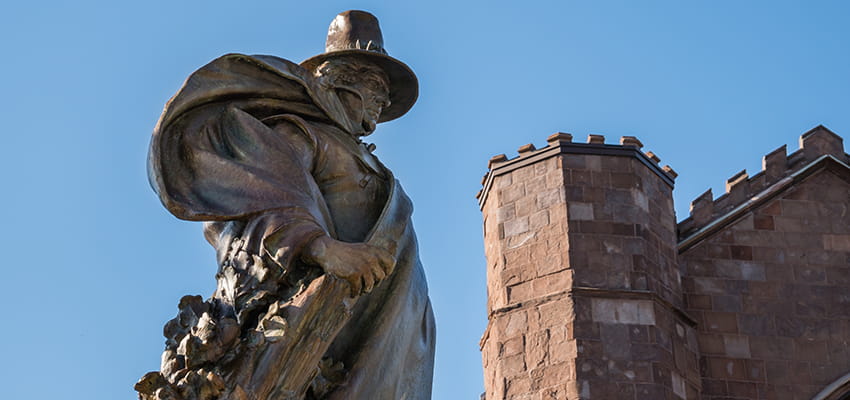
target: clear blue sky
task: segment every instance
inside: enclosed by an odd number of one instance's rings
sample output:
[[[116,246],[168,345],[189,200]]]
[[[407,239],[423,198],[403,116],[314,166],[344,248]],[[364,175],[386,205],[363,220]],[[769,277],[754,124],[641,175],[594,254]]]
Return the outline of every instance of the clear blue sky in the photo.
[[[83,1],[13,2],[0,12],[0,112],[3,138],[0,247],[3,315],[0,332],[0,385],[3,399],[134,399],[133,384],[146,371],[158,369],[163,343],[160,327],[175,314],[177,301],[183,294],[211,294],[216,266],[212,249],[202,239],[200,224],[176,220],[162,208],[146,181],[145,160],[149,137],[162,106],[194,69],[227,52],[275,54],[298,62],[322,51],[328,23],[338,12],[354,8],[372,11],[381,19],[387,50],[417,71],[421,84],[420,101],[405,118],[380,126],[374,138],[378,156],[395,172],[416,204],[414,219],[439,327],[433,399],[477,399],[483,388],[478,343],[485,326],[485,283],[480,214],[474,197],[490,156],[503,152],[512,157],[523,143],[545,144],[545,136],[557,131],[571,132],[582,142],[588,133],[604,134],[612,144],[622,135],[634,135],[680,174],[674,198],[679,219],[686,217],[689,201],[710,187],[722,195],[724,180],[744,168],[757,173],[762,155],[786,143],[795,151],[799,134],[821,123],[850,140],[850,3],[843,1],[550,1],[432,1],[422,2],[336,1]]]

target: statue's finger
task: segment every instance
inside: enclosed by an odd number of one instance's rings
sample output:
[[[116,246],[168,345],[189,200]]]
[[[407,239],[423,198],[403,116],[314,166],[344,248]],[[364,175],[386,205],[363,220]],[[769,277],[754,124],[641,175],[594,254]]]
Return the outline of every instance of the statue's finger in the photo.
[[[368,293],[372,291],[377,281],[372,273],[366,273],[368,274],[364,274],[364,279],[366,283],[364,290],[365,293]]]
[[[383,268],[385,268],[380,260],[378,260],[378,261],[372,264],[371,265],[371,270],[374,276],[376,281],[379,281],[384,279],[387,275]]]
[[[380,252],[379,255],[381,265],[386,275],[390,275],[394,268],[396,263],[396,259],[388,253],[384,252]]]
[[[376,279],[376,283],[385,279],[387,275],[386,274],[382,268],[376,268],[373,270],[373,274],[375,281]]]
[[[348,280],[348,281],[351,287],[351,297],[355,297],[360,294],[362,286],[361,283],[361,279],[360,277],[356,277],[354,278]]]

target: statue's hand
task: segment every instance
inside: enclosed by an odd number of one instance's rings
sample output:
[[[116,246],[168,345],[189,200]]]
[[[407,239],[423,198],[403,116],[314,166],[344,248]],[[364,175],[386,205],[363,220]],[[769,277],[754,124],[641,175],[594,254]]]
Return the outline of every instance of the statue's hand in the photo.
[[[396,261],[390,253],[382,249],[362,243],[348,243],[335,240],[326,236],[321,236],[312,241],[305,250],[304,259],[322,267],[327,273],[344,280],[350,284],[352,297],[371,291],[375,285],[391,273],[395,266]]]

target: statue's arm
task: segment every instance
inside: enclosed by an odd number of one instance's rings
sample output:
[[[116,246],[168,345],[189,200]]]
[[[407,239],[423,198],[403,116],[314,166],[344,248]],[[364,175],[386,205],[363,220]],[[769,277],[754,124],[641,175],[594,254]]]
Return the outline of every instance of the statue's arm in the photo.
[[[305,204],[299,207],[273,211],[271,232],[263,238],[263,246],[268,255],[285,269],[297,258],[304,263],[321,267],[325,272],[349,282],[352,296],[371,291],[375,285],[387,276],[394,268],[396,260],[387,251],[362,243],[348,243],[334,239],[332,233],[332,223],[327,222],[330,218],[324,206],[324,201],[319,194],[312,204]],[[321,156],[317,150],[320,146],[316,138],[305,125],[299,124],[297,119],[292,118],[273,125],[274,132],[285,140],[291,149],[294,159],[298,160],[296,169],[289,169],[288,174],[302,174],[316,169],[316,163],[321,163]],[[318,192],[318,185],[310,175],[311,186]],[[301,210],[315,209],[313,213],[305,213]],[[319,226],[325,226],[325,229],[314,229]]]

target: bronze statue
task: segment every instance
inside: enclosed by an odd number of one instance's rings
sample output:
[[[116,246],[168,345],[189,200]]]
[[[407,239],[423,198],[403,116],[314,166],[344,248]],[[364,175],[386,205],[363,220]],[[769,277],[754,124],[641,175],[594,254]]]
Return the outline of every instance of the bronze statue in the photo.
[[[325,52],[298,64],[274,56],[227,54],[194,72],[166,106],[152,137],[149,161],[150,181],[166,208],[178,218],[205,222],[205,237],[218,250],[217,290],[208,301],[192,295],[181,299],[178,316],[165,326],[166,345],[161,371],[148,373],[135,386],[141,400],[288,399],[430,399],[435,332],[433,316],[410,217],[413,206],[392,174],[372,153],[375,147],[360,140],[374,131],[377,123],[399,118],[411,108],[418,95],[417,79],[408,66],[386,54],[377,18],[363,11],[349,11],[339,14],[330,25]]]

